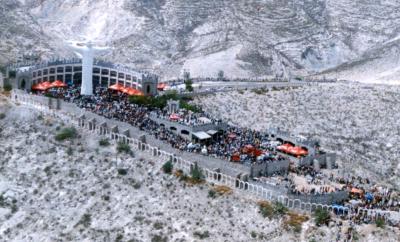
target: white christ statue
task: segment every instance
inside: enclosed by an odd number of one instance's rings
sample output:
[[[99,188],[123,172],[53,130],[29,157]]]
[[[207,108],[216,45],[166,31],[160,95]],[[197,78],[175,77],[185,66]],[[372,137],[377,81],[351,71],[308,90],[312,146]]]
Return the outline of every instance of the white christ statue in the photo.
[[[93,74],[93,64],[94,56],[99,53],[101,52],[110,49],[107,47],[97,47],[99,46],[94,47],[91,41],[87,42],[89,43],[84,43],[70,42],[69,45],[82,60],[82,78],[81,91],[81,95],[93,95],[93,82],[92,78]]]

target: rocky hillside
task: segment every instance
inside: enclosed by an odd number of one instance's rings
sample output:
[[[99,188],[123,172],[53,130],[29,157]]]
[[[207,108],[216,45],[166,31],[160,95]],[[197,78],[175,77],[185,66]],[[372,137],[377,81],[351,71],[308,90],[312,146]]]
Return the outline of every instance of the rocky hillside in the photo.
[[[376,76],[369,79],[392,80],[396,76],[386,72],[398,66],[398,62],[393,61],[398,51],[397,47],[400,23],[400,3],[396,0],[377,1],[369,0],[281,0],[221,1],[206,0],[194,1],[172,0],[116,0],[82,1],[70,0],[62,1],[30,0],[4,0],[1,17],[1,40],[0,51],[3,63],[26,50],[28,43],[21,43],[21,38],[31,43],[32,50],[65,54],[63,50],[66,40],[92,40],[115,47],[106,58],[156,71],[166,78],[177,76],[182,69],[189,69],[193,76],[216,76],[219,70],[224,70],[227,76],[238,77],[293,76],[320,73],[326,71],[326,75],[337,75],[337,69],[346,74],[337,76],[357,79],[369,69],[361,66],[379,64]]]

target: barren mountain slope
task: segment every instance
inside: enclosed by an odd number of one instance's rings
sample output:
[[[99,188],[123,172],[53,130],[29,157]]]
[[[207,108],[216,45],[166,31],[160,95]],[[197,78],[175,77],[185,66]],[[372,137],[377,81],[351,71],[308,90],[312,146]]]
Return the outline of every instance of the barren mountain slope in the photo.
[[[27,0],[17,4],[17,0],[3,0],[10,4],[4,6],[4,11],[15,8],[38,22],[25,22],[23,27],[29,29],[42,28],[49,40],[58,39],[57,43],[49,41],[50,46],[62,49],[66,40],[91,39],[97,42],[113,46],[113,51],[106,57],[115,61],[127,63],[142,68],[155,70],[165,78],[177,76],[183,68],[189,69],[193,76],[216,76],[219,69],[225,70],[227,77],[292,76],[299,74],[316,73],[339,66],[344,63],[363,60],[370,51],[381,47],[398,36],[400,24],[400,2],[396,0],[377,1],[371,0],[337,0],[333,1],[327,0],[275,0],[271,1],[259,0],[244,1],[212,0],[189,1],[177,0],[158,0],[154,1],[140,0],[105,0],[93,1],[85,0],[49,1]],[[6,25],[15,25],[16,19],[10,18]],[[14,34],[8,41],[15,42],[18,34]],[[18,16],[15,11],[10,11],[11,16]],[[39,38],[39,33],[29,39]]]

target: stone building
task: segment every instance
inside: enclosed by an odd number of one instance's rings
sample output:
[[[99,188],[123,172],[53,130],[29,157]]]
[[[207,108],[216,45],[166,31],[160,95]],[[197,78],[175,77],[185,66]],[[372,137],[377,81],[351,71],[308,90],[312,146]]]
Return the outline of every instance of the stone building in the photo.
[[[29,91],[32,85],[44,81],[51,81],[59,80],[69,85],[81,86],[82,82],[82,60],[78,59],[56,59],[45,62],[38,63],[26,62],[8,66],[8,70],[16,70],[16,76],[12,84],[14,88],[23,89]],[[93,88],[100,87],[106,87],[118,83],[127,87],[132,87],[142,91],[146,95],[156,95],[157,93],[158,76],[150,73],[134,70],[133,69],[116,64],[95,59],[93,64],[92,75]]]

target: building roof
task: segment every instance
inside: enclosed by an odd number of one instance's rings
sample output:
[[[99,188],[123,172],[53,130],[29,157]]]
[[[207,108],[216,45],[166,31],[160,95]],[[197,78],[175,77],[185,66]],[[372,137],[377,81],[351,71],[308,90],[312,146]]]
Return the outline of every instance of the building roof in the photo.
[[[211,138],[211,137],[210,135],[203,131],[198,131],[200,132],[195,132],[192,134],[198,138],[198,139],[203,140]]]

